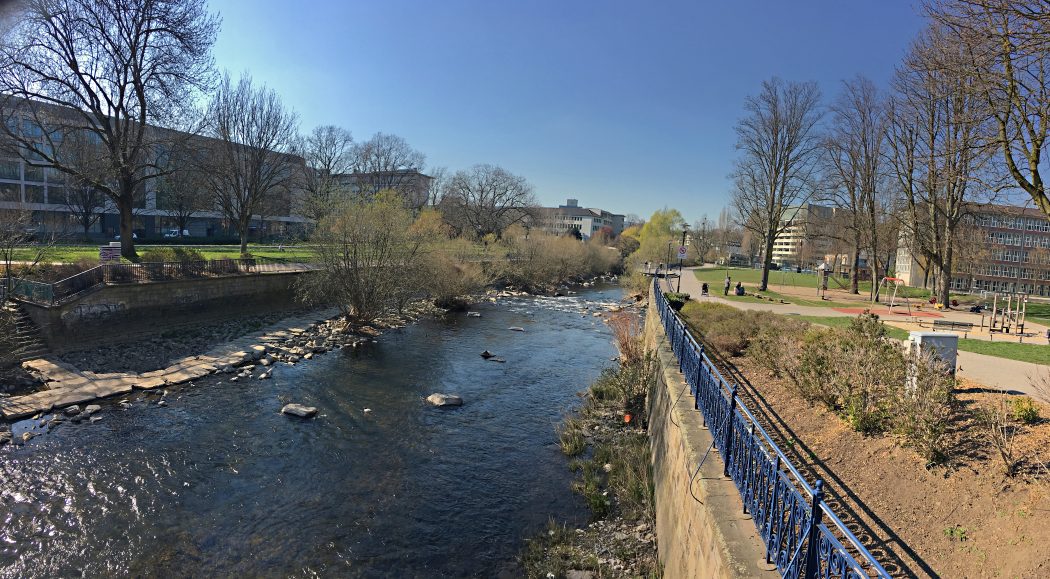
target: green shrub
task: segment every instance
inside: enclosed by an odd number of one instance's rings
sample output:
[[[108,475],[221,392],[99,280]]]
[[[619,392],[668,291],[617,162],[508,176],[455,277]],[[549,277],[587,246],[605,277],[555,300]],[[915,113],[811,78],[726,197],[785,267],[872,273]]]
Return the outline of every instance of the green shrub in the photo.
[[[1013,419],[1024,424],[1032,425],[1038,422],[1040,418],[1039,410],[1031,398],[1025,397],[1019,397],[1013,399],[1011,403],[1011,414]]]
[[[778,378],[785,376],[789,368],[797,360],[803,338],[809,326],[808,322],[765,312],[755,312],[758,330],[750,340],[746,352],[747,356]]]
[[[948,450],[947,434],[955,411],[955,400],[954,396],[955,380],[947,371],[944,364],[928,355],[913,355],[908,356],[907,362],[911,376],[895,390],[893,403],[895,428],[918,453],[922,457],[930,463],[940,462],[947,458]]]
[[[784,365],[784,371],[800,396],[811,402],[819,402],[834,408],[836,398],[831,382],[834,378],[840,353],[839,348],[843,332],[835,330],[811,328],[803,336],[795,362]]]

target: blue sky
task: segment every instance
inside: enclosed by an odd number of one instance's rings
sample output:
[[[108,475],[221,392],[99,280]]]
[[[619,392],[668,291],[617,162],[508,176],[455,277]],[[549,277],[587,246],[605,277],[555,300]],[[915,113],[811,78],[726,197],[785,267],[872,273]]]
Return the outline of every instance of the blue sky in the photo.
[[[923,22],[916,0],[695,0],[691,2],[546,0],[350,0],[344,1],[210,0],[224,21],[214,52],[218,66],[235,74],[245,71],[276,90],[299,113],[304,132],[322,123],[343,126],[361,140],[378,131],[398,134],[427,155],[428,165],[458,170],[479,163],[494,163],[529,179],[541,203],[551,206],[573,196],[583,205],[645,216],[662,207],[677,207],[691,223],[705,213],[713,217],[728,202],[730,165],[735,156],[733,128],[747,95],[756,93],[762,81],[775,75],[790,80],[816,80],[829,101],[843,81],[861,73],[884,87]]]

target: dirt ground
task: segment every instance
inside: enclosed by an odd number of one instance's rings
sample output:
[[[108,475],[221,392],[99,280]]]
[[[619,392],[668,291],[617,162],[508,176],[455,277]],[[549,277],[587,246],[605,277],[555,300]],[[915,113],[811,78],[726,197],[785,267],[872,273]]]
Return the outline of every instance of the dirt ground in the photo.
[[[795,395],[785,382],[777,380],[744,356],[728,360],[726,368],[745,388],[744,398],[781,447],[809,480],[824,479],[829,504],[895,577],[986,577],[1025,578],[1050,577],[1050,425],[1050,406],[1042,405],[1038,424],[1017,427],[1016,452],[1025,458],[1016,477],[1005,477],[1002,459],[974,421],[973,410],[996,395],[962,380],[957,393],[958,409],[953,429],[951,457],[946,465],[929,465],[893,434],[866,436],[853,431],[838,416]]]

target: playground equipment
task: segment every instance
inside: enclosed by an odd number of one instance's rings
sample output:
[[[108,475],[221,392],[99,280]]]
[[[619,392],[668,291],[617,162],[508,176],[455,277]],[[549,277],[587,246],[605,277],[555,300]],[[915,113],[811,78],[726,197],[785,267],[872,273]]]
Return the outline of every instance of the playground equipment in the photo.
[[[1012,329],[1016,334],[1023,334],[1028,300],[1029,295],[1018,293],[994,293],[993,302],[989,331],[993,332],[1010,333]],[[1005,301],[1005,306],[1000,313],[1000,300]]]
[[[899,288],[905,284],[905,280],[893,277],[884,277],[880,283],[879,291],[873,294],[873,304],[874,302],[874,296],[882,294],[884,290],[887,290],[890,283],[894,284],[891,298],[887,304],[887,313],[893,313],[893,308],[898,305],[896,301],[898,297]],[[899,296],[903,299],[903,304],[907,306],[909,317],[912,313],[911,301],[906,294],[902,293]]]

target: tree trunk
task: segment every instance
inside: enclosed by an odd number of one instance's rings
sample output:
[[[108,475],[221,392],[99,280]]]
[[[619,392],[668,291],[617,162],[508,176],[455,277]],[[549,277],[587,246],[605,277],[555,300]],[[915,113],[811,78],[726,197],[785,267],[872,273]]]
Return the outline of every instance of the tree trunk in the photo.
[[[953,258],[953,248],[951,244],[954,240],[949,238],[946,246],[945,255],[938,279],[938,302],[944,305],[944,307],[948,307],[950,290],[952,280]]]
[[[852,294],[859,294],[859,257],[861,249],[860,248],[861,243],[860,238],[859,231],[856,231],[854,235],[854,240],[850,270],[851,283],[850,292]]]
[[[763,267],[761,283],[758,291],[767,291],[770,268],[772,263],[772,254],[775,237],[774,235],[767,235],[767,238],[763,262]]]
[[[132,203],[130,199],[121,199],[119,206],[120,226],[119,224],[120,234],[121,256],[129,261],[138,262],[138,257],[134,245],[133,220]]]

